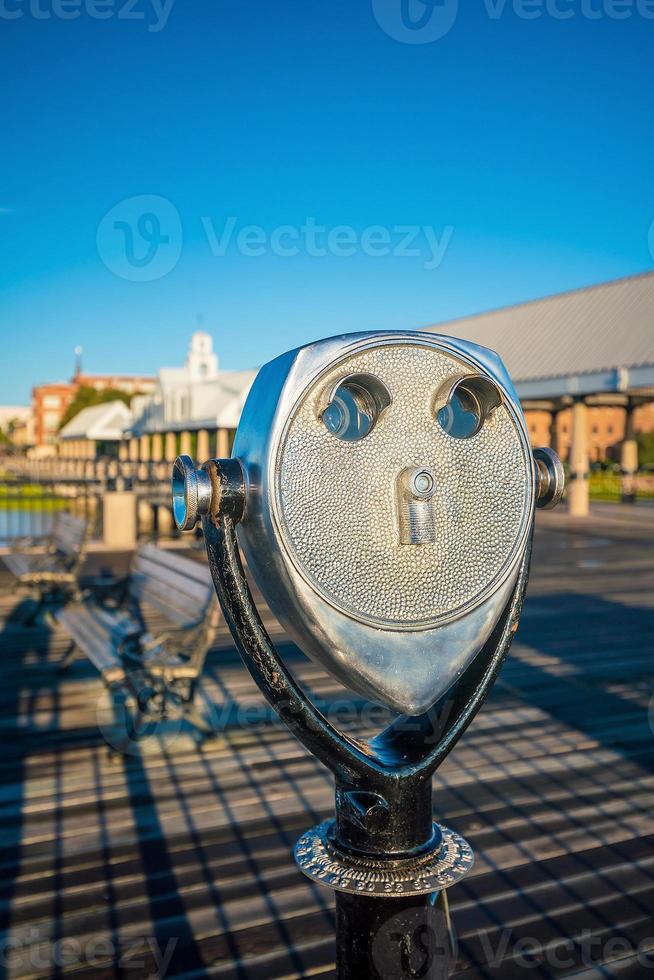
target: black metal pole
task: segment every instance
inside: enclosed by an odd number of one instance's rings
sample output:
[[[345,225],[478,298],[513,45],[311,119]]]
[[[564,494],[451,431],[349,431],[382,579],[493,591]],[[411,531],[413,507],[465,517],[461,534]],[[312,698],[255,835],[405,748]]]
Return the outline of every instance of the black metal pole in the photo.
[[[338,980],[414,980],[419,977],[428,980],[447,980],[454,957],[443,893],[415,897],[382,899],[336,892],[336,959]]]
[[[333,830],[334,847],[338,849],[345,864],[350,856],[354,869],[363,866],[385,883],[389,893],[375,896],[336,891],[336,927],[337,973],[340,980],[406,980],[412,979],[443,980],[449,975],[450,955],[449,933],[442,892],[397,897],[392,891],[423,856],[440,852],[443,843],[442,834],[432,820],[432,783],[430,778],[406,777],[401,779],[381,777],[365,788],[338,783],[336,795],[336,821]]]

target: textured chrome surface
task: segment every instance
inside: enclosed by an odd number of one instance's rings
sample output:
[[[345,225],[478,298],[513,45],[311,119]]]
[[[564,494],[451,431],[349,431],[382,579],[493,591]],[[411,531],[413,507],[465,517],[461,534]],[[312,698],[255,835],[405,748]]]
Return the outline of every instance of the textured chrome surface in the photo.
[[[173,515],[177,528],[181,531],[190,530],[194,528],[201,516],[206,515],[210,510],[212,490],[209,476],[204,470],[196,469],[192,460],[188,455],[177,456],[173,466],[171,487],[172,493]]]
[[[434,892],[450,886],[465,876],[475,864],[471,846],[459,835],[443,825],[436,825],[442,836],[442,845],[436,851],[408,862],[397,863],[360,859],[340,851],[334,846],[330,834],[333,824],[331,819],[304,833],[294,849],[295,860],[301,871],[311,879],[340,891],[356,894],[383,896],[412,896]]]
[[[434,400],[445,382],[462,374],[462,362],[443,351],[402,342],[357,351],[316,380],[303,395],[279,444],[275,465],[275,507],[281,539],[301,575],[334,606],[369,624],[398,628],[435,625],[459,615],[485,598],[505,577],[524,541],[529,515],[531,455],[522,432],[507,405],[498,406],[474,437],[460,440],[447,435],[434,419]],[[356,442],[342,442],[320,423],[320,395],[343,374],[373,374],[383,382],[393,398],[370,434]],[[410,466],[431,468],[436,478],[431,507],[437,529],[435,537],[416,550],[401,547],[395,487],[401,471]],[[428,516],[413,515],[417,534]]]
[[[340,335],[290,352],[261,367],[244,408],[232,452],[242,465],[247,506],[237,533],[250,572],[270,607],[296,643],[349,688],[397,711],[418,715],[447,691],[485,643],[510,597],[534,512],[534,468],[523,418],[511,381],[500,359],[491,351],[450,338],[415,332]],[[412,599],[405,603],[399,594],[414,584],[400,575],[392,582],[386,574],[371,585],[388,601],[375,600],[383,616],[404,612],[405,620],[390,619],[387,628],[342,610],[301,567],[292,542],[286,543],[280,517],[281,476],[285,456],[279,452],[309,393],[329,392],[338,379],[353,373],[347,366],[357,354],[369,355],[388,346],[399,352],[403,346],[417,363],[423,353],[440,367],[441,384],[452,363],[459,375],[475,372],[493,379],[502,394],[502,405],[490,424],[499,425],[509,443],[521,447],[519,473],[503,470],[492,442],[484,442],[484,435],[463,441],[458,479],[451,464],[449,477],[458,493],[453,502],[464,500],[469,479],[477,480],[474,470],[487,464],[500,474],[499,496],[508,496],[515,484],[522,501],[522,516],[512,509],[515,528],[512,547],[487,501],[483,507],[490,528],[471,511],[472,527],[462,525],[461,509],[440,496],[440,517],[459,526],[462,542],[476,539],[492,543],[497,528],[502,537],[506,560],[492,583],[482,568],[477,583],[468,581],[468,594],[477,592],[469,606],[452,609],[451,615],[441,614],[437,626],[409,625]],[[435,422],[433,399],[439,383],[427,370],[420,377],[425,403],[414,394],[419,382],[412,371],[404,371],[400,379],[384,373],[392,400],[370,435],[357,444],[331,439],[342,451],[343,470],[335,477],[333,460],[306,459],[330,435],[317,414],[306,416],[307,442],[302,453],[300,428],[295,431],[300,475],[311,472],[311,479],[333,489],[332,509],[339,504],[335,491],[342,485],[346,492],[340,506],[351,501],[353,488],[362,486],[370,508],[374,487],[350,454],[384,431],[386,416],[392,412],[397,396],[405,406],[423,405],[427,414],[407,427],[413,456],[393,426],[396,458],[392,461],[384,441],[377,443],[377,457],[366,456],[376,467],[387,466],[388,482],[383,489],[385,513],[392,528],[377,529],[380,511],[362,527],[349,517],[341,527],[345,538],[336,543],[336,559],[355,581],[361,569],[360,542],[365,535],[371,542],[392,542],[389,549],[436,554],[439,538],[439,514],[436,510],[436,543],[418,546],[400,545],[396,497],[397,476],[408,466],[430,467],[438,484],[441,468],[439,459],[424,459],[424,441],[416,438],[420,430],[444,446],[446,437]],[[297,514],[297,526],[308,541],[329,531],[329,516],[310,503],[310,516]],[[442,541],[448,542],[449,579],[457,589],[455,569],[461,552],[459,537],[450,529]],[[422,607],[435,605],[423,583],[419,583]],[[422,565],[428,579],[441,574],[433,562]],[[476,543],[476,553],[483,563],[486,551]],[[465,453],[465,444],[487,449]],[[453,605],[443,601],[444,588],[440,588],[441,609]],[[347,538],[348,527],[354,528],[354,537]],[[497,489],[487,481],[490,494]]]

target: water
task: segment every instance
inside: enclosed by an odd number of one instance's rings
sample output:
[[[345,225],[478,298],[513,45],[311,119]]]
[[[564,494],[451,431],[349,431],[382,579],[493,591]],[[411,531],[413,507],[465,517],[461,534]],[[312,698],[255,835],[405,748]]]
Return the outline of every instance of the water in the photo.
[[[55,515],[51,506],[47,509],[35,503],[25,506],[14,502],[8,507],[0,499],[0,546],[7,546],[18,538],[26,536],[45,537],[51,532]]]

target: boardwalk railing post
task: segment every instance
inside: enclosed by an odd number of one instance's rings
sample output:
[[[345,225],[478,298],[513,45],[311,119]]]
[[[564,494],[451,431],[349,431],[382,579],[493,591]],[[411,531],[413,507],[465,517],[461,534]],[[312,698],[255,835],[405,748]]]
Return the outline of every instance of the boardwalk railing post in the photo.
[[[528,575],[535,506],[553,506],[563,495],[563,468],[552,450],[531,451],[524,418],[510,380],[498,356],[474,345],[435,335],[405,332],[341,336],[285,354],[260,370],[245,406],[231,459],[210,460],[197,470],[188,456],[178,457],[173,468],[173,513],[179,530],[191,530],[201,518],[215,588],[243,661],[284,723],[335,776],[335,817],[304,833],[295,847],[295,862],[308,877],[336,890],[338,975],[343,980],[396,980],[446,977],[453,958],[445,891],[473,867],[473,851],[462,837],[433,819],[432,776],[484,702],[517,630]],[[240,549],[265,600],[299,646],[356,694],[385,706],[396,717],[384,730],[368,738],[343,733],[320,712],[292,677],[263,626],[244,572]]]

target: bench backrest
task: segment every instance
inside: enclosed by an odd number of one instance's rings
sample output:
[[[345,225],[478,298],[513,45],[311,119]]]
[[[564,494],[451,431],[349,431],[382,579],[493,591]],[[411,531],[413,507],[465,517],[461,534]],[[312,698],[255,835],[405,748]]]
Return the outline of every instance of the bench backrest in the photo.
[[[60,512],[56,517],[52,533],[52,545],[55,551],[69,559],[76,559],[80,554],[85,544],[87,529],[87,521],[83,518],[76,517],[66,512]]]
[[[217,603],[209,569],[206,564],[181,555],[177,552],[164,550],[148,543],[140,546],[135,555],[129,586],[130,597],[140,604],[144,602],[155,608],[176,625],[181,627],[197,625],[209,617],[214,621]]]

